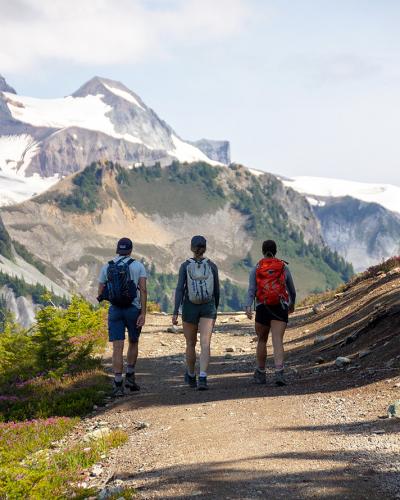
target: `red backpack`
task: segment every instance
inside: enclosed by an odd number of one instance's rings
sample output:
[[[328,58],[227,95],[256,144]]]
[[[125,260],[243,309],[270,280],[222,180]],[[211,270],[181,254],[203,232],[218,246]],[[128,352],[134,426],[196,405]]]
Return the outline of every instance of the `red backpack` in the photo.
[[[282,300],[288,303],[289,299],[285,279],[285,262],[282,261],[276,258],[264,258],[259,261],[256,270],[256,282],[257,288],[256,297],[259,302],[268,305],[276,305],[280,304]]]

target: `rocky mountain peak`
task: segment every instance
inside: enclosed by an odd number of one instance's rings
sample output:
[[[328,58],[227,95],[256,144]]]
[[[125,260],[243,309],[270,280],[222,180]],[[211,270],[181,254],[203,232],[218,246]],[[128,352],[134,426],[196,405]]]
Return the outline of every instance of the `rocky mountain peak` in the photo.
[[[123,99],[127,102],[135,105],[145,111],[147,107],[140,97],[122,83],[118,81],[97,76],[95,76],[80,87],[77,91],[72,94],[73,97],[85,97],[89,95],[96,95],[101,94],[109,99],[110,98],[115,101],[118,98]]]
[[[9,85],[8,84],[4,77],[0,74],[0,91],[2,92],[6,92],[16,94],[16,91]]]

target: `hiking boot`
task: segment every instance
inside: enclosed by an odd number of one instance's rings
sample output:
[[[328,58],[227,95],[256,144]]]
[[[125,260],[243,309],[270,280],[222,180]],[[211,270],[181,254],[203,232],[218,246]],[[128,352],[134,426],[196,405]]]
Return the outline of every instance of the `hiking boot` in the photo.
[[[192,376],[191,377],[187,371],[184,376],[184,380],[186,384],[193,388],[197,387],[197,384],[196,375]]]
[[[128,372],[125,377],[125,386],[128,390],[129,388],[131,392],[139,391],[140,390],[140,386],[136,383],[135,378],[135,374],[133,373],[128,374]]]
[[[113,383],[113,392],[112,392],[114,397],[120,397],[124,396],[124,390],[123,381],[118,382],[114,380]]]
[[[207,379],[207,377],[200,377],[200,375],[198,380],[197,387],[197,388],[199,391],[208,390]]]
[[[262,372],[258,369],[256,369],[254,373],[254,377],[255,383],[261,385],[265,385],[266,383],[266,375],[265,371],[263,372]]]
[[[282,369],[280,370],[276,370],[275,373],[275,384],[278,386],[286,386],[287,384],[287,382],[284,376],[284,370]]]

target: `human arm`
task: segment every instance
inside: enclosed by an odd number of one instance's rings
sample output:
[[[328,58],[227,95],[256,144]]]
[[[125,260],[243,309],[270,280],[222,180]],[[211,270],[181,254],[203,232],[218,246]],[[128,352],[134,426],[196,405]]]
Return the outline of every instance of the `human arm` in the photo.
[[[252,319],[252,308],[254,301],[256,293],[256,268],[254,267],[251,271],[249,277],[249,283],[247,295],[246,310],[246,314],[248,318],[248,319]]]
[[[107,275],[107,267],[109,266],[103,266],[101,269],[98,279],[98,287],[97,300],[99,300],[106,287]]]
[[[102,294],[106,286],[105,283],[99,283],[98,286],[97,298],[99,298]]]
[[[220,300],[220,289],[219,274],[217,266],[213,263],[212,264],[212,270],[214,278],[214,295],[215,305],[216,309],[218,309]]]
[[[146,317],[147,297],[147,278],[145,277],[141,277],[139,278],[138,287],[140,292],[141,312],[137,320],[137,326],[140,327],[144,326]]]
[[[296,292],[295,287],[291,273],[288,267],[289,266],[285,266],[285,282],[289,297],[289,313],[293,313],[295,308],[296,296]]]
[[[186,279],[186,263],[183,263],[180,267],[179,271],[178,280],[175,292],[175,301],[172,319],[172,322],[175,326],[178,322],[179,309],[183,301],[185,289]]]

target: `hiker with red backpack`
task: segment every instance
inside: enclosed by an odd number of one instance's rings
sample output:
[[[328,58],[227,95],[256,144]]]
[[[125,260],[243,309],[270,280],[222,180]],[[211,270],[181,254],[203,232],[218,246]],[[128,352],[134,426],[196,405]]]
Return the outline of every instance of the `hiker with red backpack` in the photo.
[[[114,396],[119,397],[124,395],[124,388],[133,391],[139,391],[140,388],[135,379],[135,366],[138,356],[138,343],[142,327],[145,323],[147,296],[146,279],[147,279],[145,267],[142,263],[131,258],[133,243],[129,238],[121,238],[117,245],[117,255],[102,267],[99,278],[98,301],[106,300],[110,302],[108,314],[108,324],[109,340],[113,345],[112,361],[114,374],[113,389]],[[123,353],[126,328],[128,331],[129,344],[128,346],[125,382],[122,377],[123,369]]]
[[[212,333],[217,315],[220,294],[218,268],[212,261],[204,257],[206,249],[206,239],[199,235],[193,237],[191,241],[191,249],[194,257],[185,261],[180,267],[178,281],[175,294],[175,305],[172,320],[173,325],[178,324],[179,309],[182,305],[182,313],[183,329],[186,341],[186,368],[184,379],[186,384],[199,390],[208,390],[207,373],[210,357],[210,346]],[[200,337],[201,350],[200,359],[200,372],[198,382],[195,373],[197,335],[199,331]]]
[[[284,374],[284,356],[283,339],[288,321],[288,315],[294,311],[296,292],[290,271],[286,262],[275,257],[278,249],[274,240],[265,240],[262,245],[262,252],[264,256],[252,270],[250,274],[246,311],[247,318],[252,319],[253,304],[255,299],[255,328],[258,339],[256,356],[257,364],[254,374],[256,384],[266,384],[266,375],[265,368],[267,352],[266,347],[269,333],[271,330],[275,368],[275,384],[282,387],[287,384]]]

